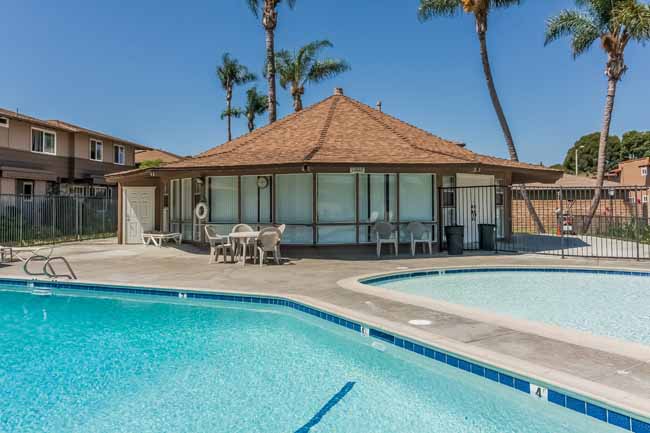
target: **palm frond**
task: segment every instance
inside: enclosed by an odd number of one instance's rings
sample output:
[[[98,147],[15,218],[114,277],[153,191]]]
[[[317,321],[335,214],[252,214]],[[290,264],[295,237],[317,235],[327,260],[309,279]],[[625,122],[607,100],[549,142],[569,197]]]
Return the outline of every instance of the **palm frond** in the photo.
[[[351,66],[346,61],[338,59],[326,59],[314,62],[305,81],[316,83],[350,70]]]
[[[420,21],[427,21],[437,16],[452,16],[461,11],[461,4],[460,0],[420,0],[420,4],[418,8],[418,17]]]
[[[247,90],[247,101],[245,109],[247,115],[251,115],[254,116],[263,114],[268,108],[268,96],[264,94],[258,93],[257,87],[253,87]]]
[[[229,116],[234,118],[238,118],[242,116],[244,113],[241,109],[236,107],[232,107],[230,110],[226,109],[222,111],[221,116],[220,116],[222,120]]]
[[[294,73],[294,69],[295,59],[291,52],[287,50],[281,50],[276,53],[275,57],[276,65],[276,73],[279,78],[279,82],[282,88],[286,89],[289,84],[293,81]]]
[[[640,42],[644,42],[650,40],[650,4],[643,4],[635,0],[629,0],[617,6],[614,10],[612,18],[614,25],[623,27],[630,37]]]
[[[256,17],[260,17],[259,16],[260,5],[259,0],[247,0],[247,3],[249,7],[253,13]]]
[[[586,51],[600,35],[599,27],[593,20],[592,16],[583,12],[564,10],[558,15],[548,20],[547,23],[545,37],[545,45],[557,40],[565,36],[571,36],[573,52],[574,56],[578,56]]]
[[[489,7],[492,8],[506,8],[512,6],[518,6],[521,4],[522,0],[491,0],[490,3]]]

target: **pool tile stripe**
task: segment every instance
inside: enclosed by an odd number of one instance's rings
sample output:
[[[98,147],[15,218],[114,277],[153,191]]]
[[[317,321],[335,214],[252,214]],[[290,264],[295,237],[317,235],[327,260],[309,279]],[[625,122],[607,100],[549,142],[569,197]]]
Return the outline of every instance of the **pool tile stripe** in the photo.
[[[376,328],[365,328],[361,324],[344,318],[288,299],[266,296],[197,292],[174,289],[161,289],[137,288],[125,286],[95,285],[80,283],[66,283],[53,281],[0,279],[0,284],[10,287],[43,288],[52,288],[145,295],[151,295],[178,298],[182,296],[193,299],[200,299],[257,304],[276,305],[290,308],[313,316],[360,333],[367,329],[367,335],[433,360],[462,370],[525,393],[530,394],[532,385],[528,380],[487,367],[445,352],[436,348],[432,348]],[[548,387],[547,401],[635,433],[650,433],[650,423],[640,420],[560,392]],[[512,269],[484,269],[444,271],[448,273],[504,271],[510,270],[531,271],[554,271],[547,269],[514,268]],[[629,275],[636,274],[650,277],[650,272],[593,271],[576,269],[572,272],[583,272],[614,273]],[[395,275],[383,277],[394,279]]]

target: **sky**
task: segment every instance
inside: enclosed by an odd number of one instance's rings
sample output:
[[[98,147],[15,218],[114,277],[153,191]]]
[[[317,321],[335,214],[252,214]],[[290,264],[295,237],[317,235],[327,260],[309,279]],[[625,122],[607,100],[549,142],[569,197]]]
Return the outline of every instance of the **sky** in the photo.
[[[180,3],[163,0],[40,0],[4,2],[0,30],[0,39],[3,43],[0,73],[0,107],[45,119],[58,119],[184,155],[195,154],[226,141],[225,121],[219,120],[226,101],[214,72],[223,53],[228,52],[260,76],[264,64],[265,46],[264,29],[248,8],[246,0],[189,0]],[[346,95],[373,106],[381,99],[384,111],[440,136],[462,142],[475,152],[507,157],[507,149],[485,86],[473,20],[466,15],[420,23],[417,18],[418,0],[297,0],[295,9],[280,5],[275,49],[295,49],[316,39],[328,39],[335,45],[323,55],[347,59],[353,70],[320,84],[307,87],[303,100],[305,107],[331,95],[334,87],[343,87]],[[567,39],[543,47],[545,20],[565,8],[574,8],[573,0],[524,0],[521,6],[495,12],[490,16],[488,42],[495,81],[522,160],[548,164],[561,162],[568,148],[582,135],[600,130],[607,83],[603,73],[606,57],[597,44],[585,55],[574,60]],[[650,47],[632,43],[625,54],[629,70],[619,86],[612,128],[614,135],[633,129],[650,131]],[[279,117],[292,111],[291,95],[279,87]],[[234,119],[234,137],[246,133],[246,119]],[[234,105],[243,107],[246,87],[235,89]],[[256,85],[264,91],[267,85],[262,78]],[[266,116],[258,120],[259,127],[266,123]]]

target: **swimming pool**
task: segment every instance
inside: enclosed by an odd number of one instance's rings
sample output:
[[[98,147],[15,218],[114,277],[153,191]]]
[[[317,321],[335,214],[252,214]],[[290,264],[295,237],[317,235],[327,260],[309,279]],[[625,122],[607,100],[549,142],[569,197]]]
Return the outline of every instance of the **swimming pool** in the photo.
[[[522,319],[537,321],[588,332],[599,335],[646,344],[650,344],[650,273],[586,270],[581,269],[475,268],[476,269],[437,270],[389,275],[363,280],[362,283],[397,291],[482,309]]]
[[[284,432],[532,432],[616,432],[618,428],[547,402],[542,402],[514,387],[503,386],[506,375],[500,373],[501,384],[476,375],[475,365],[447,355],[446,362],[459,368],[440,363],[362,335],[354,322],[327,315],[327,321],[288,309],[269,301],[263,305],[188,299],[186,294],[173,292],[164,299],[139,295],[95,295],[55,290],[55,296],[39,296],[14,288],[0,293],[0,398],[4,405],[0,415],[0,431],[15,432]],[[414,345],[402,339],[400,344],[376,330],[373,334],[405,347]],[[232,298],[251,303],[263,300],[242,296]],[[630,419],[610,411],[610,422],[615,416]],[[473,374],[461,370],[471,365]]]

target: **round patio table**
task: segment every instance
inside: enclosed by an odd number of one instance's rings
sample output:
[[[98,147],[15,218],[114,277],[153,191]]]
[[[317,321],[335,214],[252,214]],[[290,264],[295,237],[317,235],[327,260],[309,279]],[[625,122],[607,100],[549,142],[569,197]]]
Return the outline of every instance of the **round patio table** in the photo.
[[[242,257],[240,261],[243,266],[246,262],[246,252],[248,244],[250,239],[256,239],[260,232],[258,231],[252,231],[250,232],[239,232],[231,233],[227,236],[232,240],[243,243],[243,252]]]

